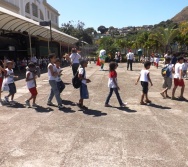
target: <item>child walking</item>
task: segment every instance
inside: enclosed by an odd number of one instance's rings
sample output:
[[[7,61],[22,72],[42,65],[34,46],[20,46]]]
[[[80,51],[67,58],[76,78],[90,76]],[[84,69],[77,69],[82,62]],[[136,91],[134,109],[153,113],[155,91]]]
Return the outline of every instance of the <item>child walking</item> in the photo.
[[[14,82],[14,78],[18,78],[18,76],[15,76],[14,73],[13,68],[12,70],[13,66],[13,62],[11,61],[7,61],[7,67],[4,72],[5,77],[6,81],[6,85],[7,83],[9,87],[9,93],[8,95],[4,97],[4,99],[6,103],[10,103],[12,105],[16,104],[15,103],[14,98],[14,96],[16,92],[16,86]],[[9,97],[11,97],[11,101],[9,102]]]
[[[62,74],[61,73],[62,71],[60,66],[61,64],[61,62],[59,58],[57,58],[55,63],[57,72],[58,74],[56,78],[56,81],[59,92],[61,94],[64,89],[65,89],[65,85],[61,79],[60,75],[61,77]]]
[[[120,90],[120,89],[117,82],[117,74],[116,70],[118,66],[118,64],[114,62],[111,62],[109,65],[109,75],[108,86],[110,89],[110,91],[106,99],[105,103],[105,107],[111,107],[111,105],[109,105],[109,102],[111,97],[114,91],[115,93],[119,103],[120,107],[125,107],[126,105],[126,103],[123,103],[119,94],[118,90]]]
[[[168,95],[167,91],[170,89],[171,89],[172,83],[172,72],[174,65],[169,62],[171,62],[171,58],[169,57],[167,57],[165,61],[165,67],[169,68],[168,69],[168,74],[169,72],[168,77],[166,73],[166,76],[162,79],[164,79],[163,86],[164,90],[160,93],[163,98],[170,98]]]
[[[181,88],[181,92],[180,95],[178,99],[181,100],[185,100],[185,98],[183,97],[185,86],[185,84],[183,78],[183,74],[182,63],[184,62],[184,58],[181,56],[177,58],[178,62],[178,63],[175,64],[175,68],[174,81],[174,87],[172,91],[172,98],[170,99],[175,100],[175,92],[178,86],[182,87]]]
[[[29,90],[31,94],[31,97],[25,101],[26,105],[26,107],[31,107],[30,105],[30,101],[33,100],[32,107],[37,107],[36,102],[35,104],[37,95],[38,94],[36,86],[36,67],[34,63],[29,63],[26,73],[26,79],[27,87]]]
[[[51,91],[49,96],[48,99],[47,105],[55,105],[51,102],[55,94],[55,97],[58,104],[58,108],[61,109],[63,109],[64,108],[62,104],[62,100],[61,100],[59,91],[57,86],[56,79],[56,78],[58,75],[56,67],[54,63],[56,62],[56,55],[54,54],[50,54],[49,57],[48,72],[48,77],[49,83],[51,87]]]
[[[149,81],[152,87],[153,85],[153,84],[150,78],[149,71],[150,65],[151,67],[151,62],[147,61],[144,64],[144,69],[142,69],[138,78],[135,84],[137,85],[139,80],[140,80],[142,88],[143,88],[141,98],[140,105],[146,105],[147,103],[151,103],[151,102],[148,98],[148,83]],[[144,100],[144,96],[145,98],[145,103]]]
[[[79,68],[79,72],[78,74],[81,81],[82,82],[80,88],[80,99],[78,105],[81,109],[83,109],[87,110],[89,108],[85,106],[83,104],[84,99],[89,99],[89,95],[87,86],[88,85],[86,84],[91,82],[91,80],[86,78],[86,72],[85,68],[87,67],[88,62],[85,60],[81,60],[80,63],[81,67]]]

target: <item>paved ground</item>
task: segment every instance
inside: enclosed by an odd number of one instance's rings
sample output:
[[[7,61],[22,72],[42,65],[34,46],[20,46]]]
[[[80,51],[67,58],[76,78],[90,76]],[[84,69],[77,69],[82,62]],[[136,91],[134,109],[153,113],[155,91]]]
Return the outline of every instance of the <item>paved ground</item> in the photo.
[[[139,103],[141,91],[140,85],[135,86],[134,84],[142,65],[140,64],[134,64],[134,71],[127,71],[124,64],[119,65],[118,72],[119,84],[121,89],[120,93],[123,100],[128,103],[128,108],[118,108],[118,102],[114,95],[110,102],[113,108],[104,108],[104,102],[108,92],[107,84],[108,76],[108,71],[99,71],[99,67],[93,65],[88,65],[87,74],[92,81],[88,86],[89,87],[90,99],[84,102],[89,107],[89,111],[81,111],[73,104],[78,101],[79,95],[79,91],[73,88],[70,82],[72,76],[70,67],[64,68],[64,72],[63,79],[66,83],[66,88],[62,95],[66,109],[60,112],[56,107],[48,107],[46,104],[49,88],[46,74],[43,74],[41,78],[37,80],[39,95],[36,102],[42,106],[37,109],[27,109],[23,106],[25,98],[29,95],[26,89],[24,80],[20,80],[16,82],[18,92],[15,99],[19,102],[15,107],[7,106],[0,107],[0,167],[184,167],[188,166],[188,103],[180,101],[172,101],[169,99],[162,99],[159,92],[161,90],[162,78],[160,74],[160,69],[151,68],[151,77],[155,86],[149,88],[149,96],[153,103],[151,106],[140,106]],[[186,86],[185,97],[188,98],[188,80],[186,80]],[[179,90],[176,95],[178,96]]]

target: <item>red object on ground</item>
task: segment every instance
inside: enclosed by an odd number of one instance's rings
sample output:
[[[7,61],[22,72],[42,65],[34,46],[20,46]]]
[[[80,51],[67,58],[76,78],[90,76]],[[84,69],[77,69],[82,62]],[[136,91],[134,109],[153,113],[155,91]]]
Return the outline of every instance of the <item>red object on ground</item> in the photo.
[[[100,61],[98,56],[96,64],[97,66],[101,66]]]

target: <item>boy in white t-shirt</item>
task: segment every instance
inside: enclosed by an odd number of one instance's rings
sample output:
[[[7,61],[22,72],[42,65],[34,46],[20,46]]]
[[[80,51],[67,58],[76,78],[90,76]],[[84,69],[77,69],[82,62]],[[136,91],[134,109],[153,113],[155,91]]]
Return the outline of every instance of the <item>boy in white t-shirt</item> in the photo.
[[[88,62],[85,60],[81,60],[80,62],[81,68],[80,66],[78,75],[80,79],[81,81],[82,79],[82,82],[80,88],[80,99],[78,105],[81,109],[83,109],[87,110],[88,108],[85,106],[83,104],[84,99],[89,99],[89,95],[87,86],[88,85],[86,84],[91,82],[91,80],[86,78],[86,73],[85,69],[87,66]]]
[[[8,84],[9,88],[9,93],[8,95],[4,97],[5,102],[14,105],[15,103],[13,99],[14,99],[14,96],[16,92],[16,86],[14,82],[14,78],[18,78],[18,76],[16,76],[15,77],[14,72],[12,68],[13,68],[13,63],[12,61],[8,61],[7,63],[7,67],[4,72],[4,73],[6,80],[6,84]],[[9,97],[11,97],[11,101],[9,102]]]
[[[151,62],[147,61],[144,63],[144,69],[142,69],[138,78],[135,84],[136,85],[137,85],[139,80],[140,80],[143,90],[142,90],[143,92],[141,96],[140,106],[141,105],[146,105],[147,103],[151,103],[151,102],[148,98],[148,82],[152,83],[151,84],[152,87],[153,85],[153,84],[150,78],[149,72],[148,68],[149,69],[151,65]],[[144,103],[144,96],[146,100],[145,101]]]
[[[29,63],[26,73],[26,79],[27,87],[29,90],[31,94],[31,97],[25,101],[26,105],[26,107],[30,107],[30,100],[34,99],[33,100],[32,108],[33,107],[37,107],[36,102],[35,104],[36,98],[38,93],[36,87],[36,73],[35,75],[36,68],[35,64],[31,62],[32,63]]]
[[[171,98],[172,100],[176,99],[175,96],[175,92],[178,86],[182,87],[181,88],[181,93],[178,99],[181,100],[185,100],[185,98],[183,96],[184,91],[185,87],[185,82],[184,84],[183,76],[182,63],[184,62],[184,58],[181,56],[179,57],[178,58],[178,63],[175,64],[175,68],[174,81],[174,87],[172,91],[172,98]]]

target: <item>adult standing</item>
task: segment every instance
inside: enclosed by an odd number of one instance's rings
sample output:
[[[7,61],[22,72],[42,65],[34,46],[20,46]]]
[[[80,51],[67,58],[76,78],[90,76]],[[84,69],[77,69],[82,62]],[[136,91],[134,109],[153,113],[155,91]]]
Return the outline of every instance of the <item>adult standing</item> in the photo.
[[[134,52],[133,54],[131,50],[130,49],[127,55],[126,54],[127,62],[127,69],[128,71],[130,65],[130,69],[132,72],[132,65],[134,57]]]
[[[82,57],[77,53],[77,49],[76,48],[72,48],[71,52],[72,52],[70,56],[72,69],[73,75],[74,77],[77,72],[79,65],[79,59]]]

